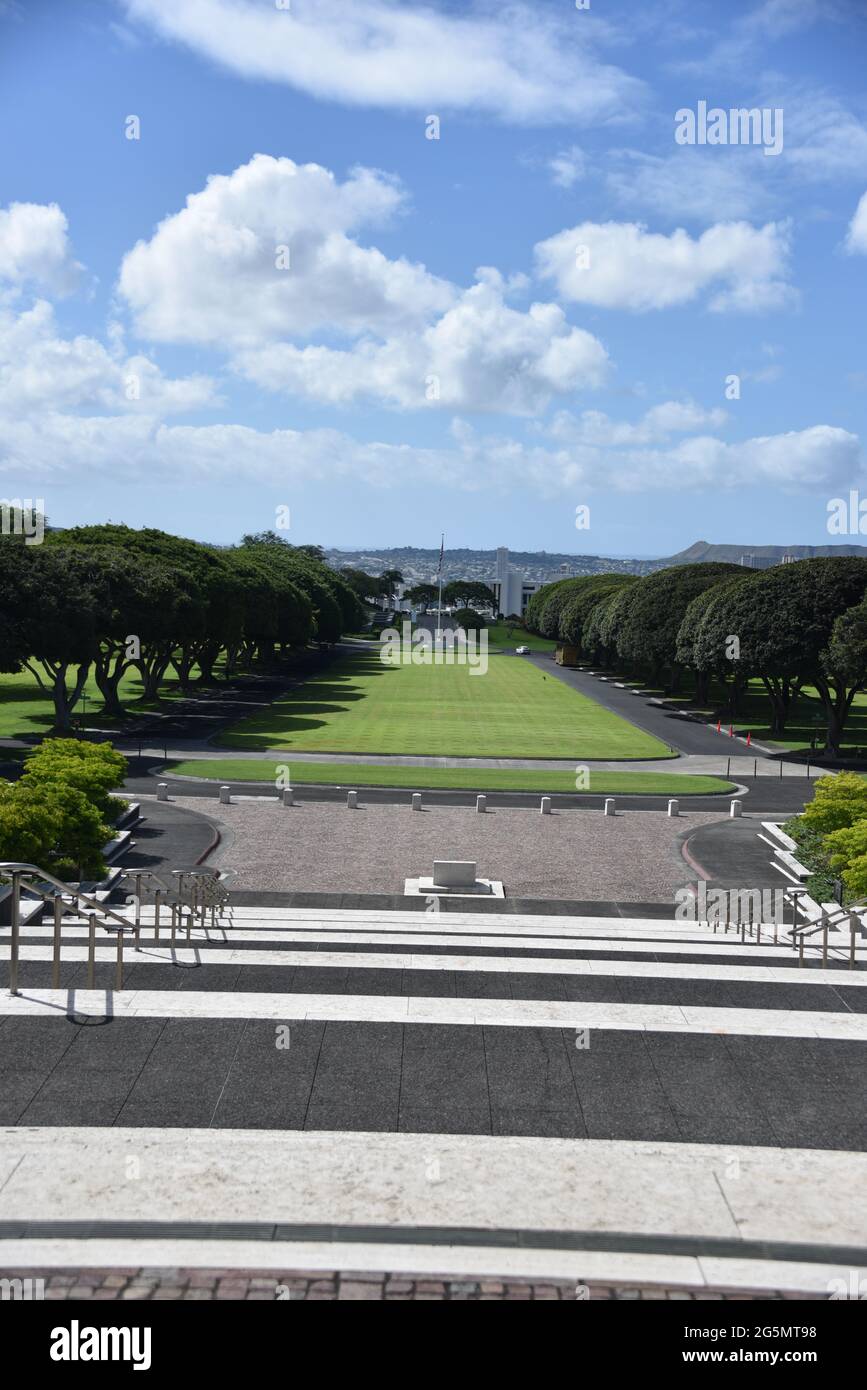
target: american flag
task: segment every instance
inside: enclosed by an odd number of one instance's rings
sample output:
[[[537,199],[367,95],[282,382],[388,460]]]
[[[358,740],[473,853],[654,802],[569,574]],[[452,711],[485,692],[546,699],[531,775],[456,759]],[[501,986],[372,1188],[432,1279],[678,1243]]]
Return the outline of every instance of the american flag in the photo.
[[[441,539],[441,547],[437,573],[438,577],[441,576],[444,554],[444,532]]]

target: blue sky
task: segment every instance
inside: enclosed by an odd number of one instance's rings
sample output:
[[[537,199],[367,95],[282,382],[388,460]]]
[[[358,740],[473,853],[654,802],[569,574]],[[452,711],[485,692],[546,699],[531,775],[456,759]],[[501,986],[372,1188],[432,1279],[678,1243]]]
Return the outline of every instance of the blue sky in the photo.
[[[863,487],[867,360],[863,328],[867,270],[867,8],[847,0],[764,0],[759,3],[542,3],[426,6],[382,0],[205,0],[0,0],[0,494],[41,498],[56,524],[115,519],[224,542],[274,525],[277,507],[290,508],[289,540],[338,545],[448,545],[636,555],[664,555],[701,540],[827,544],[827,501]],[[699,106],[781,111],[782,150],[767,155],[761,144],[677,144],[675,113]],[[575,530],[576,506],[590,506],[590,529]]]

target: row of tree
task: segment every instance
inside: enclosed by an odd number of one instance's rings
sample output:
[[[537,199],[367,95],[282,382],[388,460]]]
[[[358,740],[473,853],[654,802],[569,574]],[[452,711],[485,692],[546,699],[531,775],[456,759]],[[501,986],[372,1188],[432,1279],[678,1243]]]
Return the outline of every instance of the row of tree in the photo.
[[[849,556],[812,559],[756,571],[730,564],[706,563],[671,567],[642,578],[614,574],[568,579],[544,586],[531,598],[525,619],[528,629],[572,646],[590,661],[608,667],[624,667],[676,691],[685,671],[693,673],[696,699],[706,703],[712,678],[726,685],[730,713],[736,714],[740,697],[750,679],[760,679],[769,700],[772,735],[782,736],[794,700],[803,685],[815,688],[825,710],[827,750],[837,753],[854,698],[867,680],[867,560]]]
[[[183,690],[190,690],[195,668],[201,681],[210,681],[221,656],[228,675],[242,662],[267,662],[313,640],[329,645],[362,624],[364,613],[354,589],[323,562],[316,547],[292,547],[273,532],[245,536],[238,547],[219,548],[154,530],[110,524],[48,532],[41,546],[26,546],[18,536],[0,537],[0,671],[28,670],[54,702],[56,729],[67,730],[91,670],[109,715],[123,716],[119,684],[129,669],[139,670],[145,698],[155,698],[172,667]]]

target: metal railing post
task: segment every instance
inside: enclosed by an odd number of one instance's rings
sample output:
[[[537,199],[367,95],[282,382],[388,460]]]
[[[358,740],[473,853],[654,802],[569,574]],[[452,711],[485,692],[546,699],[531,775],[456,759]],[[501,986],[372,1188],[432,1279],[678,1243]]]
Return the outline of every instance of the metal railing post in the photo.
[[[55,893],[54,898],[53,950],[52,981],[52,987],[56,989],[60,987],[61,932],[62,928],[62,914],[63,902],[61,893]]]
[[[116,974],[115,987],[117,991],[123,991],[123,969],[124,965],[123,952],[124,947],[123,942],[124,934],[122,930],[116,932],[117,938]]]
[[[88,948],[87,971],[87,989],[95,989],[95,942],[96,924],[94,911],[86,914],[88,922]]]
[[[160,911],[161,889],[156,889],[154,896],[154,939],[158,944],[160,936]]]
[[[10,993],[14,995],[18,993],[19,944],[20,928],[20,897],[21,875],[19,871],[13,871],[11,876],[12,880],[11,903],[11,928],[10,951],[9,986]]]
[[[798,961],[799,967],[804,965],[804,935],[803,931],[799,935],[798,939],[799,945],[799,959]]]
[[[854,910],[850,910],[849,914],[850,930],[850,939],[849,968],[853,969],[855,965],[856,937],[856,932],[860,926],[858,915]]]
[[[822,910],[822,967],[827,969],[828,951],[828,932],[829,928],[828,915],[824,907]]]

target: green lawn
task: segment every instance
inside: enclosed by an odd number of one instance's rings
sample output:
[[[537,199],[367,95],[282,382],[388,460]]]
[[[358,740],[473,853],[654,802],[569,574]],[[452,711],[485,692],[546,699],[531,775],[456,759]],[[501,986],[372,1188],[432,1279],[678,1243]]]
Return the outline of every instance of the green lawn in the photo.
[[[15,674],[0,674],[0,737],[22,737],[47,735],[54,724],[54,706],[52,700],[42,692],[31,673],[25,671]],[[140,675],[136,671],[128,671],[120,681],[120,699],[131,715],[157,709],[164,702],[184,698],[178,682],[169,676],[160,690],[158,700],[143,701]],[[89,727],[113,728],[119,722],[103,713],[102,698],[91,672],[84,689],[85,699],[78,704],[73,713],[74,724],[82,717]],[[193,679],[198,674],[194,666]]]
[[[518,628],[509,629],[505,623],[500,622],[489,626],[485,630],[488,636],[488,645],[492,648],[505,648],[513,650],[518,646],[525,645],[535,652],[554,652],[557,644],[550,640],[522,630]]]
[[[383,786],[416,789],[461,789],[475,791],[502,791],[509,790],[569,793],[576,791],[575,774],[557,770],[549,772],[521,769],[441,768],[323,763],[281,763],[275,759],[218,760],[192,759],[168,764],[166,770],[183,775],[230,783],[255,782],[274,785],[280,770],[288,766],[291,784],[313,783],[348,787],[363,786]],[[625,772],[591,772],[589,791],[594,793],[651,794],[682,796],[732,792],[733,784],[721,778],[672,773]]]
[[[237,724],[214,741],[227,748],[454,756],[558,758],[563,759],[634,759],[672,756],[667,745],[636,728],[531,664],[511,655],[491,654],[486,674],[472,674],[466,665],[385,666],[372,652],[338,664],[307,680],[301,688]]]

